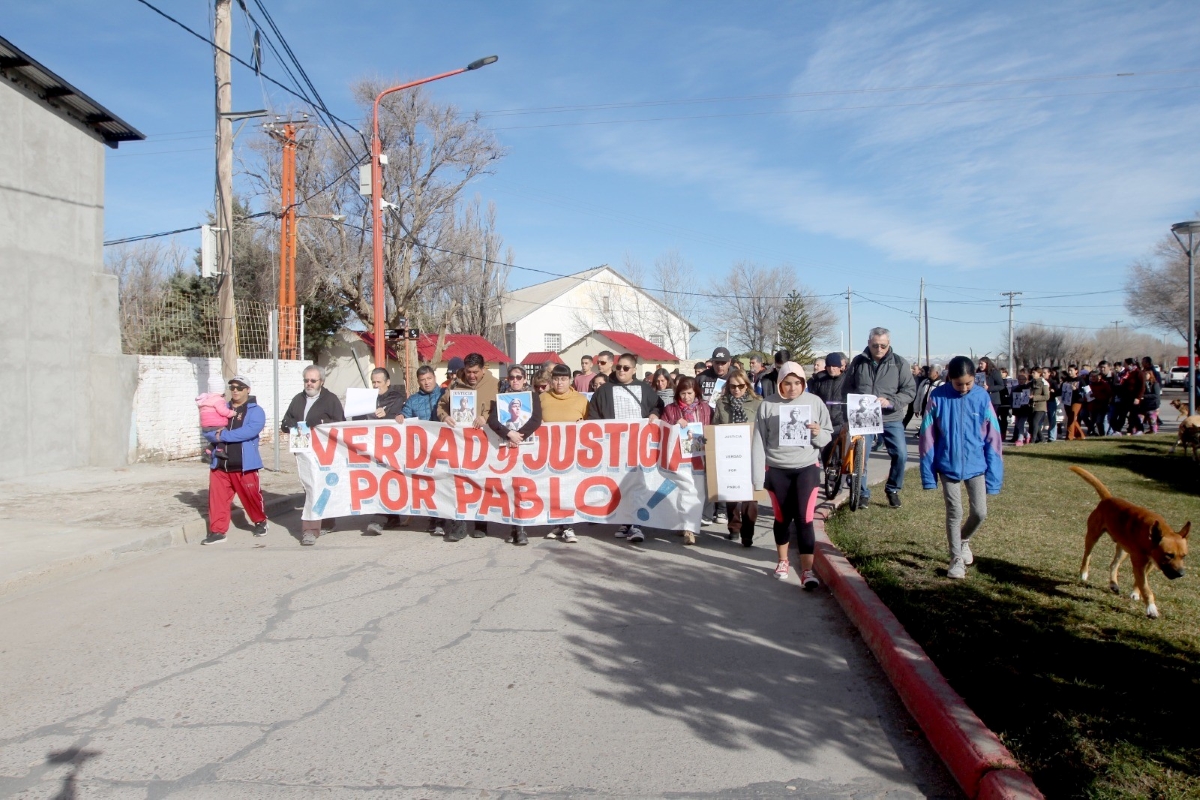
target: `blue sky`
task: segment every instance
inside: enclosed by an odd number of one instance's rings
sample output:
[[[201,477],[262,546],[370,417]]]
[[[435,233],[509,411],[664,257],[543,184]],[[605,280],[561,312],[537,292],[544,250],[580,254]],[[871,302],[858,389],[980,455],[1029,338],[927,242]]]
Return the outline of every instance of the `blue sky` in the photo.
[[[357,121],[348,86],[361,76],[414,79],[496,52],[497,65],[432,85],[434,96],[468,111],[525,110],[485,117],[510,153],[474,190],[497,203],[499,226],[519,265],[567,273],[630,256],[646,264],[676,248],[707,281],[739,259],[796,266],[802,281],[819,295],[854,289],[854,351],[871,325],[890,326],[898,351],[913,351],[918,281],[928,281],[933,353],[996,352],[1005,332],[1000,291],[1026,292],[1017,320],[1086,327],[1129,323],[1119,291],[1130,261],[1145,255],[1170,226],[1200,210],[1200,149],[1194,145],[1200,107],[1200,20],[1187,3],[836,3],[618,2],[432,3],[266,0],[267,7],[334,114]],[[102,3],[42,0],[7,8],[3,35],[150,136],[108,156],[106,236],[114,238],[199,224],[212,203],[212,50],[133,0]],[[234,108],[297,109],[294,100],[235,65]],[[159,0],[154,4],[200,31],[209,31],[210,2]],[[235,53],[249,58],[245,26],[235,4]],[[694,340],[694,353],[713,346],[723,335],[708,329]],[[517,269],[514,287],[545,278]],[[282,68],[268,55],[263,71],[284,80]],[[832,297],[845,329],[846,301]],[[532,114],[528,109],[587,107]]]

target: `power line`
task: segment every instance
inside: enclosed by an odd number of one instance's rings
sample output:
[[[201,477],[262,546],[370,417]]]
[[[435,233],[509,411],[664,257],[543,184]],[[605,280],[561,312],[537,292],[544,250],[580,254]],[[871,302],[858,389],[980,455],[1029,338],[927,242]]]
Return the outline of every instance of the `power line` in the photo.
[[[1095,96],[1157,91],[1185,92],[1200,87],[1200,84],[1175,87],[1146,87],[1137,89],[1055,94],[1013,96],[994,98],[968,98],[952,100],[936,100],[915,102],[765,111],[698,115],[685,115],[617,120],[599,120],[512,126],[494,126],[491,131],[570,127],[579,127],[636,123],[772,116],[894,108],[908,108],[979,103],[1067,98],[1072,97]]]
[[[228,56],[246,68],[253,70],[254,66],[239,57],[220,47],[209,38],[199,33],[185,24],[153,5],[147,0],[135,0],[195,37]],[[266,80],[279,88],[310,105],[314,105],[310,99],[299,93],[259,70],[259,74]],[[327,111],[332,119],[343,124],[360,133],[354,125]]]
[[[656,100],[490,110],[481,112],[482,116],[511,116],[593,110],[610,110],[678,105],[688,105],[727,102],[740,102],[808,97],[888,93],[1016,85],[1020,84],[1091,80],[1103,80],[1117,78],[1142,77],[1200,72],[1200,68],[1181,68],[1170,70],[1033,77],[990,81],[851,89],[819,90],[799,92]]]

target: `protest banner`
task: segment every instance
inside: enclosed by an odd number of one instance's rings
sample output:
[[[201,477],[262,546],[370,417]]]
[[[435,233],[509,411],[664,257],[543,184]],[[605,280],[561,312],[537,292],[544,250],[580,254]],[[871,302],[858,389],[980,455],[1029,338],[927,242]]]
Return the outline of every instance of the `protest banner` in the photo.
[[[526,525],[569,524],[583,522],[644,525],[661,529],[698,531],[705,494],[703,455],[683,456],[678,445],[679,429],[664,423],[641,420],[598,420],[573,423],[548,423],[539,428],[530,447],[507,447],[487,429],[454,427],[430,422],[369,421],[321,425],[310,430],[310,450],[296,453],[298,474],[306,493],[303,518],[307,520],[362,514],[403,514]]]

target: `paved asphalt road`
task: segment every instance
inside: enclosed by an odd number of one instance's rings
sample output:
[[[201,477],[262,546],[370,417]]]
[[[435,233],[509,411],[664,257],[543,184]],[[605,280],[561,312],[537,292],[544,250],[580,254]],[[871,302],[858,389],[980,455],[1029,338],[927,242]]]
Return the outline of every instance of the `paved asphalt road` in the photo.
[[[747,550],[713,532],[692,549],[668,533],[631,546],[596,529],[583,531],[578,546],[537,539],[521,549],[493,537],[448,544],[415,530],[368,538],[348,526],[303,549],[288,532],[300,527],[296,512],[275,519],[268,537],[259,541],[240,529],[223,546],[183,546],[0,604],[0,797],[199,798],[797,797],[958,796],[956,790],[831,596],[773,580],[769,527],[760,527],[756,547]]]

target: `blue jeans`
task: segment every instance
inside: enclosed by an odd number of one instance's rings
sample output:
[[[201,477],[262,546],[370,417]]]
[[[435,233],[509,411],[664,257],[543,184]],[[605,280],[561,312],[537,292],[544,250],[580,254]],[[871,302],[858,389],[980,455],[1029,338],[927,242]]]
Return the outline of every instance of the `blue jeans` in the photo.
[[[885,486],[887,492],[898,492],[902,490],[907,459],[907,447],[905,437],[905,430],[901,419],[883,423],[883,433],[879,435],[882,440],[891,460],[891,464]],[[866,436],[866,445],[868,452],[874,443],[876,436]],[[870,492],[868,488],[864,486],[861,493],[863,498],[870,498]]]
[[[1057,437],[1057,423],[1056,419],[1057,413],[1058,399],[1050,399],[1047,403],[1047,420],[1049,427],[1049,441],[1056,441]]]

